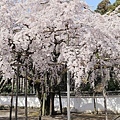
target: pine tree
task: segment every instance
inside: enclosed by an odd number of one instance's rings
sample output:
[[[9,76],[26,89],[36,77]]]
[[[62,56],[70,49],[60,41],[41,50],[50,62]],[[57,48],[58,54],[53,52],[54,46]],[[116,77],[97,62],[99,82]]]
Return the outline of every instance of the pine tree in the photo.
[[[106,13],[110,4],[111,4],[109,0],[104,0],[102,1],[98,4],[96,11],[95,9],[95,11],[101,14],[102,14]]]
[[[99,3],[96,10],[94,11],[100,13],[100,14],[104,14],[108,12],[109,13],[114,12],[112,11],[116,11],[115,10],[120,4],[120,0],[117,0],[112,4],[111,5],[109,0],[103,0],[103,1]],[[117,13],[120,13],[120,11],[118,8]]]

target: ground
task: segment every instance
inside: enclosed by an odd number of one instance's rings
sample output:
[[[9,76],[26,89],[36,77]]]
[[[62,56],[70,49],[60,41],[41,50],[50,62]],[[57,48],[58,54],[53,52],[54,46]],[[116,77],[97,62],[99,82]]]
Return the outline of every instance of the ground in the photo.
[[[102,114],[95,114],[79,113],[71,113],[71,120],[105,120],[105,115],[101,113]],[[35,108],[28,108],[28,120],[38,120],[38,115],[39,109]],[[62,114],[56,114],[58,115],[50,116],[44,116],[43,115],[42,120],[67,120],[67,115],[65,114],[60,115]],[[0,110],[0,120],[9,120],[9,109],[3,109],[5,110]],[[24,120],[24,108],[19,108],[18,111],[18,120]],[[108,120],[120,120],[120,118],[114,119],[115,118],[119,115],[114,114],[110,114],[109,112],[108,116]],[[15,113],[15,109],[13,109],[12,118],[12,120],[15,120],[15,118],[14,115],[15,117],[14,111]]]

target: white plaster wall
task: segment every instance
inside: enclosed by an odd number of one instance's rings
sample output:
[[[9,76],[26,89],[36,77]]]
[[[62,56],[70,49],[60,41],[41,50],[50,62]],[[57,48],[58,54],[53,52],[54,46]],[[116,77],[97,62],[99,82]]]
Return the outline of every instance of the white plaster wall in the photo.
[[[39,107],[40,105],[38,98],[35,96],[28,96],[27,99],[28,103],[28,107]],[[0,96],[0,105],[10,105],[11,103],[11,96]],[[19,96],[18,99],[18,106],[22,107],[25,106],[25,97],[23,96]],[[14,95],[13,100],[13,105],[14,107],[16,102],[16,98]]]
[[[71,97],[70,99],[70,103],[71,111],[80,112],[90,112],[94,111],[94,109],[93,98],[91,97]],[[112,112],[116,113],[120,113],[120,96],[110,96],[108,97],[107,98],[107,109]],[[39,101],[37,97],[38,96],[28,96],[28,107],[39,107],[40,105]],[[96,96],[96,106],[98,111],[104,111],[104,100],[102,96],[98,96],[97,98]],[[10,105],[11,97],[9,96],[0,96],[0,105]],[[22,106],[21,107],[25,106],[25,97],[23,96],[19,96],[18,101],[18,106]],[[55,110],[60,110],[59,101],[59,99],[56,95],[55,100]],[[67,107],[67,96],[66,98],[65,96],[61,98],[62,100],[62,108]],[[13,104],[15,107],[15,98],[16,98],[14,95],[13,100]]]
[[[71,111],[72,111],[75,112],[73,111],[82,112],[90,112],[94,111],[94,105],[93,98],[91,97],[71,97],[70,100],[70,105]],[[104,104],[103,100],[105,99],[102,98],[97,98],[97,104],[96,102],[97,106],[97,109],[100,111],[104,110]],[[67,107],[67,98],[66,97],[62,97],[62,105],[63,107]],[[55,107],[57,111],[59,108],[59,99],[57,98],[55,98]]]

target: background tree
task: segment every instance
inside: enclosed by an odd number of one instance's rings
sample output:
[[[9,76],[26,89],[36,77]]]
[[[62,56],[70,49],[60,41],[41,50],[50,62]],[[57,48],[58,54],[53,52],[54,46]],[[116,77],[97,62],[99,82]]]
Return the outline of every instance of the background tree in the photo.
[[[97,9],[94,11],[100,13],[101,14],[105,14],[105,13],[109,14],[114,11],[116,11],[116,13],[119,13],[120,12],[119,8],[120,2],[120,0],[116,0],[113,4],[110,4],[109,0],[105,1],[103,0],[102,2],[98,4]],[[107,3],[108,3],[108,4],[107,5]]]
[[[120,0],[116,0],[116,2],[112,4],[116,7],[118,7],[120,4]]]
[[[101,1],[98,5],[96,10],[95,11],[101,14],[103,14],[107,12],[108,10],[109,5],[111,4],[109,0],[105,0]]]
[[[111,8],[110,6],[109,11],[115,11],[116,13],[120,13],[120,6],[119,8],[120,4],[120,0],[116,0],[115,4],[114,2],[112,6],[111,4]]]

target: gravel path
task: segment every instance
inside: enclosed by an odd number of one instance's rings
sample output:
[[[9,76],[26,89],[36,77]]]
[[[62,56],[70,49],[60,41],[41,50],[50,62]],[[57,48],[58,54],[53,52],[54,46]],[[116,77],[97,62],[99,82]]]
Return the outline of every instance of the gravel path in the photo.
[[[83,114],[85,115],[81,114],[72,114],[71,116],[71,120],[105,120],[105,116],[103,115],[92,115],[86,114],[88,115]],[[65,115],[56,115],[58,116],[49,117],[51,116],[46,116],[42,117],[42,120],[67,120],[67,116]],[[38,117],[28,117],[28,120],[38,120]],[[0,120],[9,120],[9,117],[1,117],[0,115]],[[113,115],[110,116],[109,114],[108,119],[109,120],[113,120],[114,117],[115,119],[115,115],[111,116]],[[18,117],[18,120],[23,120],[26,118],[22,117]],[[12,120],[15,120],[15,118],[12,118]],[[119,118],[115,120],[120,120],[120,118]]]
[[[71,120],[105,120],[105,115],[103,114],[96,114],[98,115],[92,114],[87,114],[83,113],[85,114],[80,113],[82,114],[78,113],[71,113]],[[53,116],[52,117],[50,116],[44,116],[43,115],[42,120],[67,120],[67,115],[57,115]],[[0,110],[0,120],[9,120],[9,110]],[[24,109],[22,109],[18,111],[18,120],[25,120],[24,113]],[[108,120],[120,120],[120,117],[116,119],[113,119],[119,115],[112,114],[108,114]],[[34,111],[36,110],[30,110],[30,114],[27,116],[29,116],[28,119],[29,120],[38,120],[38,117],[35,116],[33,117],[34,116],[30,117],[29,115],[31,114],[32,116],[31,112],[35,112],[39,110]],[[13,110],[12,119],[13,120],[15,120],[15,115]]]

